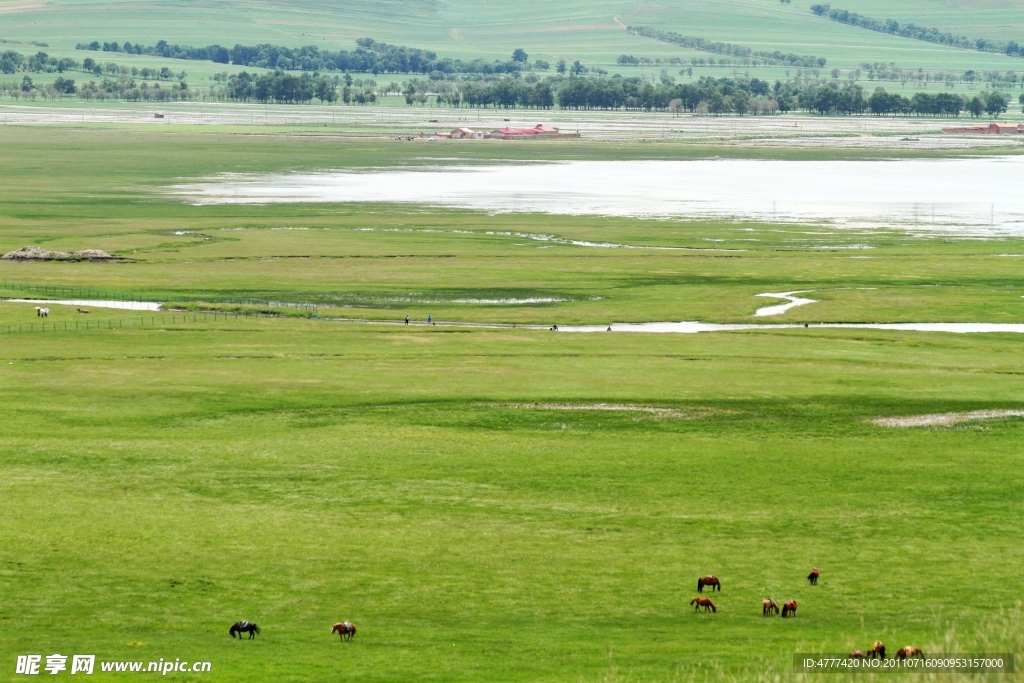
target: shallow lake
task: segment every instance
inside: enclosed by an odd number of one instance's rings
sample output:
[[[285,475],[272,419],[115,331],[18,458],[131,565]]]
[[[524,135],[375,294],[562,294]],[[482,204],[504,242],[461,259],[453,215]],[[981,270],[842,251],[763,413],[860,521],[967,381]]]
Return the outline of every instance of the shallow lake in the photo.
[[[826,223],[854,227],[890,226],[922,231],[964,234],[1024,234],[1024,157],[994,156],[928,160],[797,161],[716,159],[679,161],[580,161],[510,164],[435,166],[281,174],[218,176],[199,183],[174,186],[169,192],[197,204],[226,203],[324,202],[403,202],[499,212],[529,212],[648,217],[727,217],[771,221]]]

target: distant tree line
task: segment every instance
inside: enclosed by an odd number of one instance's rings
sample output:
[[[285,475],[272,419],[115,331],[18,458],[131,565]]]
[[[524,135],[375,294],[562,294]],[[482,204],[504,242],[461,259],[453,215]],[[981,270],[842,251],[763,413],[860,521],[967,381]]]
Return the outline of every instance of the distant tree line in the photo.
[[[67,58],[58,59],[50,56],[46,53],[41,51],[27,57],[15,51],[7,50],[0,54],[0,73],[11,74],[17,71],[44,72],[49,73],[76,70],[82,66],[75,60]]]
[[[825,67],[826,58],[818,58],[812,55],[800,55],[775,51],[755,51],[743,46],[729,43],[708,41],[701,38],[692,37],[669,31],[661,31],[647,26],[631,27],[626,30],[632,34],[650,38],[692,49],[708,52],[730,55],[743,59],[751,59],[753,64],[780,65],[798,67]]]
[[[290,103],[306,103],[317,97],[322,103],[332,103],[338,100],[337,84],[323,75],[316,79],[310,73],[303,73],[298,76],[277,70],[263,74],[250,74],[246,71],[230,76],[226,85],[226,98],[237,101],[248,101]]]
[[[67,71],[80,71],[98,76],[109,75],[115,76],[120,75],[138,77],[149,80],[184,80],[187,74],[183,71],[174,74],[168,67],[156,68],[142,68],[121,66],[112,62],[101,63],[87,56],[82,62],[68,58],[55,59],[42,51],[27,57],[17,52],[8,50],[0,54],[0,73],[10,74],[19,71],[42,73],[63,73]]]
[[[897,94],[891,94],[878,87],[867,101],[868,111],[875,115],[908,115],[960,116],[963,111],[974,117],[978,117],[985,113],[995,117],[1006,111],[1009,104],[1009,97],[997,92],[984,92],[971,98],[949,93],[932,94],[918,92],[910,98]]]
[[[506,74],[517,73],[530,67],[527,54],[519,48],[508,61],[479,59],[468,61],[440,57],[432,51],[383,43],[370,38],[356,39],[356,50],[322,51],[317,45],[295,48],[266,44],[248,46],[239,44],[229,48],[215,44],[204,47],[196,47],[170,44],[162,40],[150,47],[126,42],[122,44],[94,42],[87,44],[78,44],[75,49],[160,56],[169,58],[210,61],[241,66],[271,69],[329,72],[389,73],[452,74],[461,73]],[[534,69],[547,70],[551,65],[542,59],[531,64]]]
[[[151,85],[145,82],[136,82],[134,78],[122,76],[115,79],[105,78],[99,83],[93,80],[83,83],[78,83],[73,79],[58,76],[52,84],[35,84],[30,76],[25,75],[20,82],[0,83],[0,91],[15,99],[20,98],[34,100],[38,98],[54,99],[77,95],[82,100],[100,100],[155,101],[192,100],[196,95],[184,81],[163,87],[158,83]]]
[[[1016,41],[1002,42],[980,38],[972,40],[964,36],[959,36],[931,27],[923,27],[910,23],[902,25],[892,19],[880,20],[842,9],[834,9],[828,4],[814,4],[810,8],[813,13],[843,23],[866,29],[924,41],[957,47],[1024,57],[1024,50]]]

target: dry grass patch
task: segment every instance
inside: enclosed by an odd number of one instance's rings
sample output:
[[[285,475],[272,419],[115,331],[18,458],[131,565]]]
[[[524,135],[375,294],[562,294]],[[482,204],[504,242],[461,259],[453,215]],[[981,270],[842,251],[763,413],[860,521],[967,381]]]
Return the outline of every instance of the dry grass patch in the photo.
[[[890,427],[951,426],[962,422],[995,419],[1010,417],[1024,417],[1024,410],[978,410],[966,412],[955,412],[897,417],[877,418],[870,421],[874,425]]]
[[[713,412],[723,412],[708,408],[698,408],[683,410],[672,408],[646,405],[628,404],[594,403],[556,403],[539,402],[535,403],[494,403],[480,404],[489,407],[558,411],[597,411],[639,413],[657,419],[698,419],[710,416]]]

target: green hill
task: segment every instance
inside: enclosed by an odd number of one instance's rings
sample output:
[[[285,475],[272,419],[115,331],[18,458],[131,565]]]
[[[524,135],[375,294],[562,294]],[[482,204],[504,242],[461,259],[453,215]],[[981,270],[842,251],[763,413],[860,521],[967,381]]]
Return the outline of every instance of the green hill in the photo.
[[[903,68],[1010,70],[1024,70],[1024,59],[943,46],[839,24],[811,14],[809,1],[784,4],[776,0],[679,0],[657,3],[598,0],[547,3],[525,0],[516,3],[461,0],[310,1],[224,2],[209,0],[0,0],[0,39],[44,42],[54,48],[71,48],[80,41],[109,40],[154,43],[160,39],[192,45],[268,42],[292,46],[315,44],[329,49],[349,48],[356,37],[371,36],[379,40],[430,49],[457,58],[507,58],[513,49],[523,47],[535,58],[580,60],[597,64],[611,64],[623,53],[654,58],[708,56],[671,45],[627,34],[624,25],[643,25],[716,41],[737,43],[758,50],[778,50],[826,57],[829,67],[852,68],[863,62],[894,62]],[[897,6],[877,0],[840,0],[833,5],[879,18],[930,26],[974,38],[1024,42],[1024,6],[1004,0],[910,0]]]

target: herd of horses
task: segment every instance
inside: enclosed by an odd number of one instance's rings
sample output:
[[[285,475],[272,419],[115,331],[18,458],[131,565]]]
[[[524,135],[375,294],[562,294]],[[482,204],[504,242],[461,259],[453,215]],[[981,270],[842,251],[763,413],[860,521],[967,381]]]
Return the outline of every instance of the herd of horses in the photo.
[[[886,649],[884,644],[879,641],[875,641],[873,648],[867,651],[855,650],[849,654],[849,659],[872,659],[877,658],[882,659],[886,659]],[[905,660],[913,657],[924,658],[923,651],[919,648],[911,646],[906,646],[894,652],[894,659],[899,660]]]
[[[796,616],[797,604],[795,600],[785,601],[780,611],[779,605],[769,596],[762,601],[762,615],[766,617],[781,614],[782,618]],[[868,651],[855,650],[848,655],[852,659],[886,659],[886,647],[881,641],[875,641],[873,647]],[[717,608],[713,601],[703,596],[697,596],[690,602],[690,606],[695,606],[695,612],[717,613]],[[697,585],[697,593],[703,593],[703,587],[711,587],[712,592],[721,590],[721,582],[715,575],[709,575],[698,578]],[[894,659],[903,660],[913,657],[923,658],[922,649],[908,645],[895,652]],[[811,586],[817,586],[820,575],[818,568],[813,567],[807,578]]]
[[[243,633],[249,633],[249,639],[254,639],[256,635],[260,633],[260,630],[256,623],[247,621],[238,621],[229,628],[229,633],[232,638],[238,637],[240,641]],[[333,625],[331,634],[338,633],[342,641],[346,640],[351,641],[354,637],[356,633],[356,627],[354,623],[345,621]]]
[[[795,600],[789,600],[783,603],[781,610],[775,600],[769,597],[762,601],[762,615],[766,617],[776,614],[784,618],[796,616],[797,604]],[[852,659],[886,659],[886,647],[881,641],[875,641],[872,648],[866,651],[855,650],[848,655]],[[237,635],[240,640],[243,633],[249,633],[249,639],[253,639],[261,631],[255,623],[247,621],[238,621],[230,627],[229,633],[233,639]],[[356,634],[356,626],[348,621],[333,624],[331,634],[338,633],[342,641],[351,641]],[[693,598],[690,603],[698,614],[703,608],[703,612],[717,613],[717,608],[712,600],[701,595]],[[722,590],[720,580],[712,574],[698,578],[697,589],[699,593],[703,593],[703,587],[710,586],[712,592]],[[894,654],[894,659],[903,660],[913,657],[923,657],[922,649],[906,645]],[[817,585],[820,574],[819,570],[814,566],[807,578],[811,585]]]
[[[722,590],[720,579],[713,575],[709,575],[698,578],[697,583],[697,593],[703,593],[704,587],[710,587],[712,592]],[[702,596],[697,596],[690,602],[690,606],[695,606],[696,613],[701,611],[717,613],[717,608],[713,601]],[[769,616],[773,613],[780,614],[780,608],[773,598],[769,597],[762,601],[762,616]],[[783,603],[781,610],[781,616],[785,618],[796,615],[797,605],[796,601],[792,599]],[[815,566],[807,577],[812,586],[817,584],[820,573]]]

